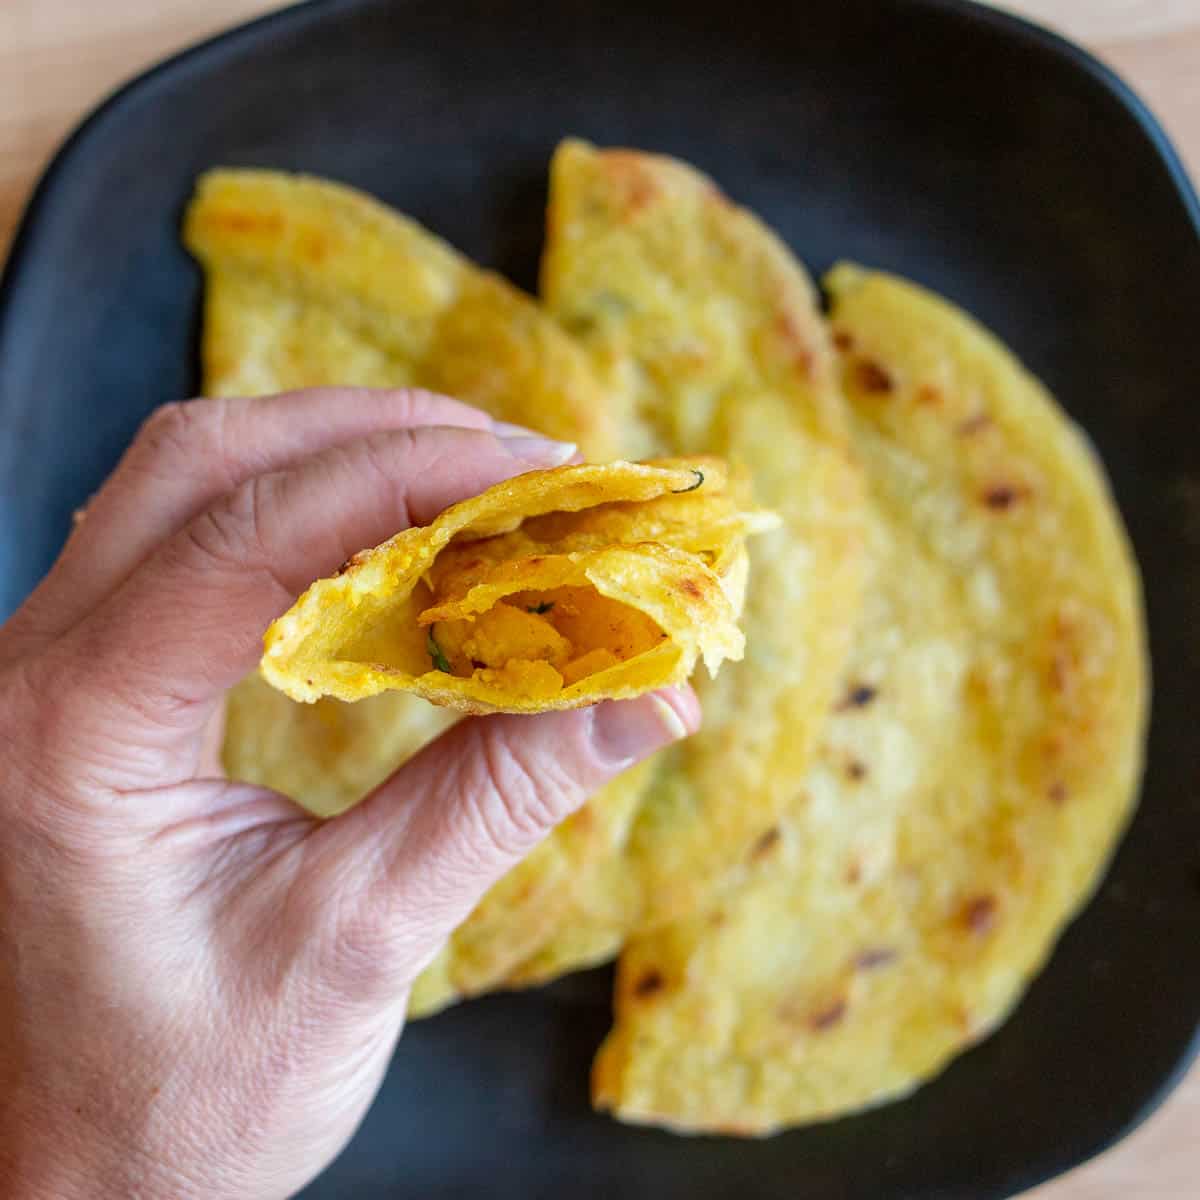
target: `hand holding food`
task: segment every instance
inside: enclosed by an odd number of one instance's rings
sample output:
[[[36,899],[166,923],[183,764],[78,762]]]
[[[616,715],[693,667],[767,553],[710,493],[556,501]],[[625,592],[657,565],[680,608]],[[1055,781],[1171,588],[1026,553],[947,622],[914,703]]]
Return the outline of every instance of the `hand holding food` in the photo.
[[[335,823],[308,818],[283,793],[224,778],[215,759],[222,694],[257,663],[263,630],[317,572],[331,571],[353,551],[507,479],[563,461],[572,448],[497,425],[479,411],[426,393],[325,390],[250,401],[205,400],[167,407],[151,418],[77,526],[53,571],[0,633],[0,864],[6,949],[0,981],[0,1191],[9,1196],[271,1199],[290,1196],[335,1156],[364,1115],[392,1055],[413,981],[486,891],[599,786],[699,723],[691,693],[674,690],[575,711],[461,721]]]

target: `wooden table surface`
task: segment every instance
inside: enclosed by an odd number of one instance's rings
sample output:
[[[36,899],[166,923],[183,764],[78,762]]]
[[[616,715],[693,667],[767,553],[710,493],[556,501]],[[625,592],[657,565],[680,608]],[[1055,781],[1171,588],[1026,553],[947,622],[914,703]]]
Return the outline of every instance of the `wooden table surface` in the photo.
[[[210,33],[281,6],[276,0],[154,0],[0,0],[0,257],[1,261],[29,192],[58,143],[86,111],[111,88],[157,60]],[[1200,174],[1200,0],[1009,0],[1005,7],[1028,14],[1083,43],[1120,71],[1158,114],[1194,174]],[[1030,1194],[1026,1200],[1183,1200],[1200,1195],[1200,1064],[1162,1110],[1122,1145],[1065,1177]]]

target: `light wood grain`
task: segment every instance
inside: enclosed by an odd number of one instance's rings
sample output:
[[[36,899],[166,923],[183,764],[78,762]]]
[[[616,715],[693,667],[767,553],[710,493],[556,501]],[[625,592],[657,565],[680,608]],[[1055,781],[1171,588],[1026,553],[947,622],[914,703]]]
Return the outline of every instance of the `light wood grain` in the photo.
[[[278,0],[91,0],[0,0],[0,261],[4,256],[30,189],[57,146],[85,113],[117,86],[170,53],[229,26],[280,7]]]
[[[276,0],[71,0],[0,0],[0,256],[1,260],[30,189],[59,142],[96,101],[144,67],[207,34],[281,6]],[[1003,6],[1048,24],[1092,49],[1130,81],[1162,121],[1194,173],[1200,169],[1200,0],[1009,0]],[[1120,1146],[1062,1179],[1031,1192],[1027,1200],[1186,1200],[1200,1195],[1200,1067],[1153,1119]]]

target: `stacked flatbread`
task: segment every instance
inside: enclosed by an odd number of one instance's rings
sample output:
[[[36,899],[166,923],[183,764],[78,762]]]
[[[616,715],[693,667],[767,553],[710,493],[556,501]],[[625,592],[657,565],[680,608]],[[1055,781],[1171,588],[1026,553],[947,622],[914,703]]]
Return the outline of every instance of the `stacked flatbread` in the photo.
[[[677,473],[656,496],[674,504],[686,456],[719,456],[739,483],[736,513],[774,512],[778,523],[748,523],[743,658],[696,682],[706,712],[703,732],[609,785],[488,894],[413,990],[414,1015],[489,989],[530,985],[619,955],[615,1024],[594,1065],[594,1101],[623,1119],[697,1131],[758,1134],[855,1110],[906,1093],[1003,1020],[1095,884],[1136,799],[1148,694],[1138,573],[1095,455],[1043,387],[972,319],[911,283],[848,265],[830,273],[828,321],[804,270],[774,234],[682,162],[565,142],[554,159],[541,304],[474,266],[405,218],[340,185],[265,172],[223,171],[205,176],[187,219],[187,242],[207,270],[204,372],[209,393],[246,396],[323,383],[430,387],[582,447],[588,459],[678,459],[628,470]],[[418,680],[349,705],[324,685],[315,704],[296,703],[255,677],[233,692],[225,756],[230,774],[279,788],[322,816],[345,809],[454,718],[447,686],[474,712],[493,702],[462,680],[430,677],[414,631],[464,616],[425,597],[404,616],[409,658],[385,659],[371,686]],[[380,663],[381,654],[349,653],[346,640],[304,648],[302,682],[314,662],[345,683],[345,661]],[[557,554],[594,552],[559,521]],[[483,534],[555,541],[526,526]],[[683,634],[670,652],[706,651]],[[596,685],[627,664],[604,661]],[[506,544],[499,557],[520,557],[530,546]],[[577,687],[561,670],[556,698]]]

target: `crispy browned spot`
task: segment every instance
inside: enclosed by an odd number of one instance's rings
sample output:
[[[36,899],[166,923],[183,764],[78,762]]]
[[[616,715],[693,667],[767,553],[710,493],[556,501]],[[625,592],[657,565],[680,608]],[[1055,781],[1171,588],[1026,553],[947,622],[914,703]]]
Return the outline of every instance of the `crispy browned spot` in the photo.
[[[1064,757],[1068,747],[1066,739],[1062,733],[1056,730],[1046,735],[1041,742],[1041,753],[1044,760],[1048,762],[1056,762]]]
[[[894,948],[883,946],[866,948],[855,957],[854,964],[857,969],[864,970],[876,969],[892,963],[897,959],[898,953]]]
[[[846,869],[844,876],[845,882],[849,885],[854,886],[861,882],[862,876],[862,865],[860,860],[856,858],[851,860]]]
[[[336,574],[339,576],[360,564],[364,559],[364,552],[359,551],[343,562],[337,569]]]
[[[828,1005],[812,1013],[809,1018],[809,1025],[814,1031],[823,1032],[837,1025],[845,1016],[848,1008],[847,1001],[843,998],[838,998]]]
[[[990,509],[1000,512],[1010,510],[1029,496],[1029,489],[1019,485],[1003,483],[997,483],[988,486],[982,494],[983,503]]]
[[[1059,806],[1067,800],[1068,792],[1066,785],[1060,779],[1051,784],[1048,790],[1048,796],[1052,803]]]
[[[759,861],[771,852],[781,839],[781,834],[778,827],[772,827],[763,833],[752,845],[749,857],[753,861]]]
[[[869,685],[860,684],[852,686],[837,706],[838,711],[864,707],[872,702],[877,694],[877,689]]]
[[[645,170],[637,155],[621,151],[610,151],[603,156],[611,179],[620,187],[623,200],[630,216],[651,204],[658,194],[658,188],[653,175]]]
[[[283,217],[277,213],[256,213],[216,209],[205,216],[204,223],[216,229],[238,234],[249,233],[276,233],[283,228]]]
[[[956,429],[960,436],[970,436],[980,432],[991,426],[992,420],[989,414],[981,412],[962,421]]]
[[[845,773],[848,779],[852,781],[860,781],[867,776],[868,770],[865,764],[856,759],[849,759],[845,765]]]
[[[1053,655],[1048,672],[1049,682],[1052,690],[1059,694],[1065,693],[1071,685],[1073,672],[1071,658],[1065,653],[1060,651]]]
[[[891,375],[883,366],[871,359],[860,359],[856,367],[856,376],[859,387],[866,392],[876,394],[883,394],[891,392],[895,386]]]
[[[916,400],[918,404],[934,407],[940,406],[945,398],[942,393],[936,386],[925,384],[919,387],[916,394]]]
[[[679,587],[680,590],[690,596],[697,599],[701,598],[703,594],[703,590],[696,580],[690,577],[686,577],[680,582]]]
[[[833,332],[833,341],[836,348],[842,351],[848,351],[854,348],[855,342],[853,336],[849,331],[840,329]]]
[[[303,237],[300,248],[302,256],[315,264],[319,264],[327,257],[329,249],[328,239],[321,232],[310,232]]]
[[[640,175],[632,181],[626,195],[628,206],[631,213],[639,211],[650,206],[657,197],[657,189],[652,179],[645,175]]]
[[[811,374],[815,361],[815,356],[804,335],[804,331],[791,311],[783,311],[777,315],[775,323],[781,339],[790,348],[793,360],[807,376]]]
[[[994,927],[998,914],[998,905],[995,897],[988,895],[981,895],[969,899],[964,905],[961,914],[962,923],[972,932],[980,936],[986,935]]]
[[[643,998],[653,995],[664,987],[665,981],[660,971],[655,968],[648,968],[633,985],[634,995]]]
[[[720,207],[731,209],[736,208],[733,203],[720,188],[710,182],[705,190],[705,196],[707,200],[716,204]]]

